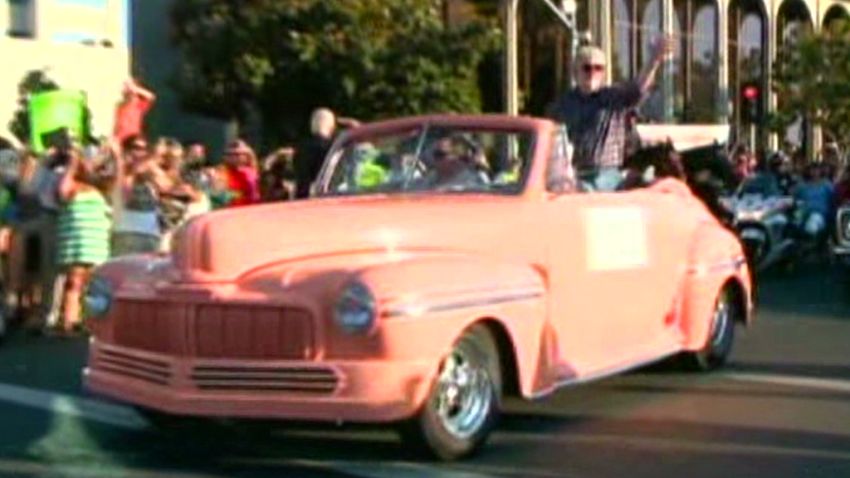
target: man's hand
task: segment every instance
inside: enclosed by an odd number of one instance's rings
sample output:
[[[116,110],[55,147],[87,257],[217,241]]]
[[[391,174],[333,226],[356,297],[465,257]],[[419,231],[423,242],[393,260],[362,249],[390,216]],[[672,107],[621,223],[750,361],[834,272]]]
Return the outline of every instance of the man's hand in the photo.
[[[362,124],[357,119],[346,117],[338,117],[337,122],[340,126],[348,128],[355,128],[360,126]]]
[[[645,98],[654,86],[657,71],[663,62],[674,55],[676,46],[676,40],[673,36],[667,35],[663,35],[655,40],[653,44],[653,61],[645,66],[638,79],[638,85],[640,89],[642,97]]]
[[[653,45],[653,61],[658,64],[666,60],[674,57],[676,48],[676,39],[670,35],[664,35],[657,38]]]

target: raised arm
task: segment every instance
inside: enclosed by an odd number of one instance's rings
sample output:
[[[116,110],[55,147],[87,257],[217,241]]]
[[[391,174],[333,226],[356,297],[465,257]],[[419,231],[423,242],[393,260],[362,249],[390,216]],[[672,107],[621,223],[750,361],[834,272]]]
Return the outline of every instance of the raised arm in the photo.
[[[675,49],[675,39],[670,36],[662,36],[656,40],[654,45],[652,61],[646,65],[638,78],[638,85],[642,96],[645,97],[651,90],[655,84],[658,70],[665,60],[673,56]]]
[[[61,203],[62,202],[68,202],[72,200],[78,189],[76,178],[78,171],[81,166],[81,158],[77,151],[69,151],[70,158],[67,167],[61,177],[57,189],[57,195]]]
[[[126,86],[134,95],[139,97],[151,103],[156,100],[156,95],[149,90],[143,87],[137,82],[132,78],[126,81]]]

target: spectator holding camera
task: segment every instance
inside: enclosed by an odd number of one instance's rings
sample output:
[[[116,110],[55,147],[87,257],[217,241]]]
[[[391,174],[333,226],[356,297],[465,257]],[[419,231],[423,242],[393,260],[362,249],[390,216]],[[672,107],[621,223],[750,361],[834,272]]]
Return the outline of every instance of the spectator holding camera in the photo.
[[[112,253],[115,257],[131,254],[155,252],[159,250],[162,232],[159,221],[158,213],[159,191],[167,188],[166,176],[150,153],[147,141],[142,136],[134,135],[126,139],[114,152],[117,163],[116,185],[112,193],[112,202],[114,209],[114,219],[112,241]]]

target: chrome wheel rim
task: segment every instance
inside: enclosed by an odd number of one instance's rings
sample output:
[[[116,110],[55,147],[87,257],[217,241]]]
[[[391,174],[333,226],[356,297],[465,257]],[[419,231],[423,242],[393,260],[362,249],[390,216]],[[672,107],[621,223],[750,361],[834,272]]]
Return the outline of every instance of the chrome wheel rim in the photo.
[[[453,351],[443,362],[437,384],[436,407],[438,416],[444,428],[457,439],[468,439],[480,430],[486,421],[492,404],[492,380],[488,371],[483,367],[472,363],[463,351]]]
[[[712,323],[712,327],[711,344],[712,348],[717,348],[721,346],[725,338],[727,326],[731,319],[730,314],[730,306],[724,294],[719,300],[714,312]]]

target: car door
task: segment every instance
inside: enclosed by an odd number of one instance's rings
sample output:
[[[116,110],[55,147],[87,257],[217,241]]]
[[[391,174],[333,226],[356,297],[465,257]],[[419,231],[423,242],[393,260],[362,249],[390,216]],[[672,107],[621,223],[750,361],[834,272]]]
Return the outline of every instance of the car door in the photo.
[[[667,254],[667,248],[684,249],[684,244],[673,245],[668,242],[675,235],[667,230],[669,207],[659,207],[659,194],[646,191],[614,193],[581,193],[569,188],[554,188],[548,201],[550,320],[556,335],[563,368],[571,370],[580,378],[608,373],[659,357],[676,349],[678,332],[668,313],[675,307],[672,291],[679,285],[678,275],[684,268]]]

